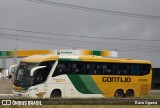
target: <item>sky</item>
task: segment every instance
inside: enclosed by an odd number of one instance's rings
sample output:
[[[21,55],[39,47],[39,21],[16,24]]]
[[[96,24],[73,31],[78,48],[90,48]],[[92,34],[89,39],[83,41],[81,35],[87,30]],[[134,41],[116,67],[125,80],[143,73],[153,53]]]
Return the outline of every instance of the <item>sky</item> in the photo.
[[[50,49],[74,49],[72,48],[81,49],[108,50],[118,50],[118,58],[128,58],[148,60],[152,61],[154,67],[160,67],[160,14],[160,1],[158,0],[40,0],[43,1],[47,1],[47,3],[55,2],[57,3],[70,4],[65,7],[61,5],[57,5],[41,3],[28,0],[0,0],[0,50],[12,50],[16,48],[20,50]],[[70,8],[69,5],[75,6],[79,6],[88,7],[94,9],[98,9],[105,10],[113,12],[132,13],[137,15],[142,15],[157,16],[149,20],[147,17],[143,18],[130,16],[126,16],[121,14],[109,13],[105,13],[101,11],[90,11],[82,9],[78,9],[74,7]]]

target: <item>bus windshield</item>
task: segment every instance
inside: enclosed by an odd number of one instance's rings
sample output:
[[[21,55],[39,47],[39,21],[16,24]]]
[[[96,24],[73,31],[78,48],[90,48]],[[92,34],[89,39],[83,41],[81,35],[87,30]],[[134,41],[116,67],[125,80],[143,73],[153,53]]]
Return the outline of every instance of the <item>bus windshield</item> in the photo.
[[[14,80],[14,85],[19,86],[25,87],[29,87],[34,85],[39,84],[45,81],[46,80],[51,69],[55,62],[56,61],[46,61],[38,63],[34,63],[20,62],[20,63],[15,74],[13,75],[15,75]],[[36,67],[37,66],[46,66],[45,68],[36,70],[33,75],[34,76],[30,76],[30,72],[32,68]]]
[[[19,65],[17,70],[15,74],[14,80],[14,84],[17,86],[29,86],[33,85],[34,77],[32,76],[30,76],[30,72],[32,68],[36,67],[38,64],[39,63],[29,63],[21,62]]]

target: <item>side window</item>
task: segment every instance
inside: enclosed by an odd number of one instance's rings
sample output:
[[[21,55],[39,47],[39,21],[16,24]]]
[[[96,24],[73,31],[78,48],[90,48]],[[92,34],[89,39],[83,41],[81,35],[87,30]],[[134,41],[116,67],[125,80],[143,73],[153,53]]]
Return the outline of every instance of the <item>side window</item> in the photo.
[[[101,74],[108,74],[107,69],[107,64],[102,64],[102,69]]]
[[[38,70],[41,72],[37,72],[37,75],[41,76],[40,75],[43,77],[41,78],[43,83],[47,78],[55,62],[56,61],[48,61],[40,63],[40,66],[46,66],[46,68]]]
[[[71,72],[74,74],[84,74],[85,72],[85,64],[82,62],[73,62],[75,61],[71,62]]]
[[[140,75],[140,65],[138,64],[131,64],[130,68],[131,66],[130,74],[133,75]]]
[[[114,65],[112,64],[107,63],[103,63],[102,66],[102,70],[101,74],[105,74],[109,75],[113,74],[114,69]]]
[[[149,64],[130,64],[130,75],[144,75],[149,74],[150,70],[150,68],[151,68]]]
[[[71,73],[71,63],[69,62],[64,62],[65,67],[64,72],[64,73],[69,74]]]
[[[59,61],[53,74],[52,77],[60,75],[67,73],[67,66],[65,65],[66,63],[62,61]],[[68,71],[69,71],[69,70],[68,69]]]
[[[97,74],[104,75],[113,75],[115,70],[115,64],[113,63],[101,63],[101,66],[99,63],[99,73]]]
[[[92,64],[90,63],[86,63],[86,74],[92,74],[93,70],[92,68]]]
[[[118,64],[118,70],[117,74],[124,75],[129,75],[130,73],[130,65],[128,64]]]
[[[150,65],[148,64],[143,64],[145,65],[141,65],[141,75],[144,75],[149,74],[150,70]]]
[[[78,66],[76,62],[72,63],[72,67],[71,65],[72,68],[71,69],[73,74],[78,74],[79,72]]]
[[[101,64],[99,63],[83,62],[79,64],[80,66],[79,67],[81,68],[79,68],[82,72],[80,73],[84,74],[88,74],[86,75],[94,74],[92,75],[97,74],[99,74],[101,70]]]
[[[45,76],[45,68],[41,69],[36,70],[34,74],[35,78],[34,83],[37,84],[44,82],[46,80],[47,76]]]
[[[114,64],[108,64],[107,66],[107,70],[108,74],[114,74],[115,70],[115,66],[117,65]]]
[[[94,63],[92,64],[93,66],[92,65],[93,69],[92,74],[100,74],[102,69],[101,64],[99,63]]]

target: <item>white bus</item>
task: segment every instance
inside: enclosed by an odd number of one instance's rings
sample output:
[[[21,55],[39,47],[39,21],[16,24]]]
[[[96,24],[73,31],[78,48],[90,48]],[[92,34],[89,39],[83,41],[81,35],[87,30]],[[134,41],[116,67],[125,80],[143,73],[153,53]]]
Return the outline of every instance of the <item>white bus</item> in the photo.
[[[52,98],[56,97],[73,98],[71,97],[78,98],[82,98],[86,97],[90,98],[97,97],[133,97],[133,96],[137,97],[149,95],[150,91],[151,83],[152,70],[150,61],[143,60],[125,59],[121,59],[105,58],[100,56],[86,55],[40,55],[36,55],[34,56],[30,56],[23,59],[19,64],[17,70],[14,74],[13,96],[18,96],[36,98]]]

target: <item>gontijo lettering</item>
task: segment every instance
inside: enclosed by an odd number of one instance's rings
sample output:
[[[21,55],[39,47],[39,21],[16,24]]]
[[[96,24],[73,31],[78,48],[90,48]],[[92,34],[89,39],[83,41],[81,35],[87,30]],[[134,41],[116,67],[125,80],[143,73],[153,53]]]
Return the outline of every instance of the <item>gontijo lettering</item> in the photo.
[[[131,82],[131,78],[129,77],[123,77],[125,78],[121,77],[103,77],[102,80],[102,82]]]

